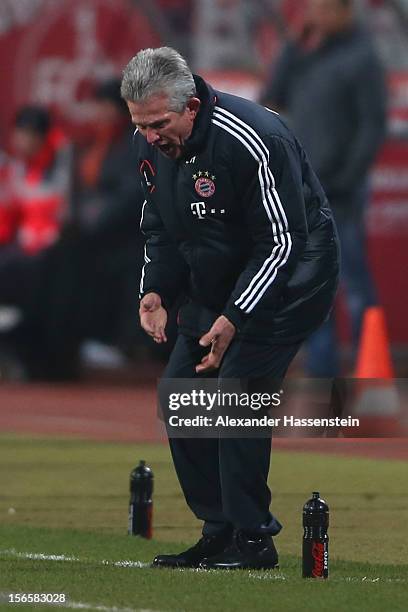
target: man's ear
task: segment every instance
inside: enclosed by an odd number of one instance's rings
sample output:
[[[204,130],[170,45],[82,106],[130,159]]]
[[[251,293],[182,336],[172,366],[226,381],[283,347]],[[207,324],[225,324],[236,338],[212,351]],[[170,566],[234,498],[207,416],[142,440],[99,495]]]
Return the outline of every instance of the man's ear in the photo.
[[[186,107],[192,117],[195,118],[195,117],[198,113],[201,103],[200,99],[196,97],[193,97],[188,100]]]

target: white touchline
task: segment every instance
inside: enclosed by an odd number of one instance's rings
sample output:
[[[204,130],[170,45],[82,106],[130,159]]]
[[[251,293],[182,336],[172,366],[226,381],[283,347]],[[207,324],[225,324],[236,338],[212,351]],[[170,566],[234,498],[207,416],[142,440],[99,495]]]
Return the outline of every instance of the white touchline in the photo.
[[[63,604],[63,607],[73,609],[86,609],[98,611],[103,612],[160,612],[147,609],[119,608],[117,606],[111,607],[102,605],[98,605],[81,602],[72,602],[74,601]],[[61,606],[61,603],[56,605]]]
[[[141,569],[150,567],[151,563],[145,563],[140,561],[126,560],[113,561],[111,560],[102,560],[102,561],[63,555],[23,552],[16,551],[15,549],[0,549],[0,556],[37,560],[64,562],[77,562],[101,565],[106,566]],[[329,579],[332,582],[359,582],[376,583],[380,582],[393,583],[405,583],[408,581],[404,578],[382,578],[378,577],[336,576]],[[88,608],[105,612],[159,612],[151,610],[109,607],[88,605],[89,604],[70,602],[64,604],[54,604],[60,607]],[[291,580],[280,572],[264,572],[257,574],[253,574],[251,569],[248,573],[248,577],[259,580]],[[211,575],[215,573],[220,573],[216,570],[211,570],[204,573]],[[188,571],[203,571],[198,569],[186,570],[180,568],[179,572]],[[0,592],[0,600],[5,594],[4,592]]]
[[[65,562],[76,562],[98,564],[106,566],[133,568],[142,568],[149,567],[150,563],[144,563],[140,561],[126,560],[115,561],[103,560],[102,561],[63,555],[64,554],[47,554],[43,553],[21,552],[17,551],[14,549],[0,549],[0,556],[7,556],[17,558],[48,561]]]
[[[19,552],[14,549],[7,549],[3,550],[0,550],[0,554],[6,556],[11,556],[19,558],[31,559],[36,560],[57,561],[76,562],[81,560],[79,558],[67,556],[62,554],[60,555],[54,555],[56,554],[49,555],[42,553],[37,553]]]
[[[355,582],[376,583],[380,582],[387,583],[405,583],[408,581],[404,578],[379,578],[381,577],[370,578],[366,576],[362,577],[352,576],[336,576],[328,578],[330,582]],[[284,581],[289,579],[284,575],[280,573],[270,572],[263,572],[258,574],[254,574],[250,572],[247,576],[253,579],[261,580]]]

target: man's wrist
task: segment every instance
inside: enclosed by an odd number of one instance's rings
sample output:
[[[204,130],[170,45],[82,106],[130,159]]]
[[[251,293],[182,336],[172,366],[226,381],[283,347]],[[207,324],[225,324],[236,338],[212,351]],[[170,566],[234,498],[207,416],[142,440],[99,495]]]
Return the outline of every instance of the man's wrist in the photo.
[[[225,318],[235,326],[236,332],[239,332],[243,327],[248,319],[248,315],[242,312],[239,308],[232,304],[227,306],[222,313]]]
[[[157,296],[160,300],[160,305],[164,307],[167,311],[168,310],[165,305],[165,301],[163,297],[159,291],[152,289],[143,293],[140,297],[140,303],[142,303],[144,299],[148,297],[149,295],[153,295]]]

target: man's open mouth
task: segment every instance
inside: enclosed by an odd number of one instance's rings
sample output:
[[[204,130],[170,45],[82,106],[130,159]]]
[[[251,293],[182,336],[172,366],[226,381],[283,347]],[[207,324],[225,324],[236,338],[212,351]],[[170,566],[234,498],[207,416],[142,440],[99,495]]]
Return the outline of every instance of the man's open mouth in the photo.
[[[169,143],[166,144],[158,145],[158,148],[164,153],[168,153],[173,147],[173,145]]]

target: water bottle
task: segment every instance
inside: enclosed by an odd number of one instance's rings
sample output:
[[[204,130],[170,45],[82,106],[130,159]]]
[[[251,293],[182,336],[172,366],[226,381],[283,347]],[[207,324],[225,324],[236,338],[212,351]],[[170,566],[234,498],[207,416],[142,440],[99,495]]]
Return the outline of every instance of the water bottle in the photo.
[[[130,479],[130,495],[129,510],[128,535],[139,535],[148,539],[152,539],[152,516],[153,504],[152,500],[153,486],[153,473],[144,460],[141,460],[138,466],[131,472]]]
[[[303,539],[303,577],[320,578],[328,579],[328,546],[329,538],[327,532],[329,524],[329,510],[328,506],[324,500],[320,498],[319,492],[313,492],[312,498],[307,501],[303,508],[303,526],[304,530]]]

